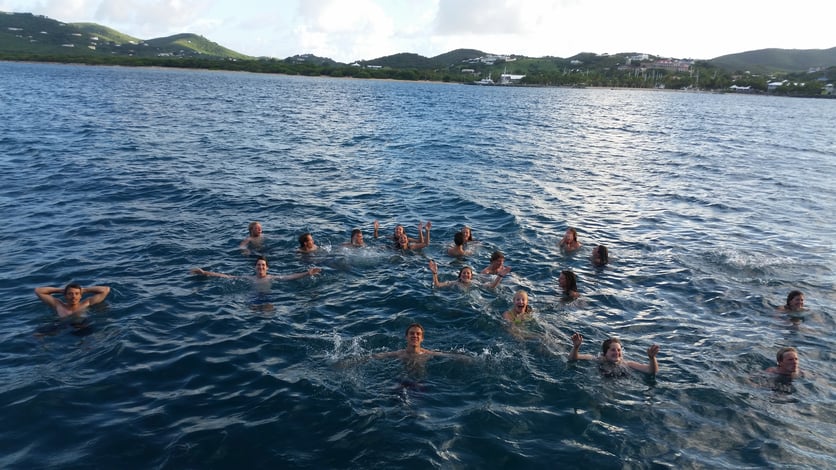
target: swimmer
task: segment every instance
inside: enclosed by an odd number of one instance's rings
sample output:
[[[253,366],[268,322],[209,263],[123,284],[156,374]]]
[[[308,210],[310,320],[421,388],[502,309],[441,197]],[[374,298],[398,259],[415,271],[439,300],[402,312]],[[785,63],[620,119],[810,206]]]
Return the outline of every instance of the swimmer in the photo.
[[[222,273],[203,270],[202,268],[195,268],[190,271],[192,274],[211,277],[218,277],[232,279],[249,279],[255,281],[265,281],[278,280],[282,281],[300,279],[309,276],[313,276],[321,272],[321,268],[313,267],[304,272],[285,275],[269,275],[268,270],[269,266],[266,258],[262,256],[258,256],[254,266],[255,276],[239,276]]]
[[[513,298],[513,307],[504,313],[503,318],[507,321],[513,324],[518,324],[531,319],[532,310],[528,303],[528,295],[526,291],[521,290],[516,292]]]
[[[371,357],[378,359],[380,358],[395,357],[404,360],[414,361],[420,357],[437,356],[446,354],[440,352],[422,348],[422,343],[424,339],[424,327],[418,323],[412,323],[406,330],[405,336],[406,342],[406,347],[400,350],[375,354]]]
[[[579,349],[583,340],[582,334],[574,333],[572,337],[573,348],[568,357],[569,361],[584,360],[597,360],[600,364],[604,364],[608,366],[618,366],[625,365],[633,369],[652,375],[658,372],[658,364],[656,356],[660,349],[658,345],[653,345],[648,348],[647,353],[650,364],[643,364],[631,361],[623,360],[622,353],[622,346],[620,340],[616,338],[609,338],[602,343],[602,355],[597,357],[589,354],[579,354]]]
[[[396,231],[399,234],[395,240],[395,248],[403,250],[415,250],[427,247],[430,243],[430,232],[432,225],[430,221],[427,221],[426,224],[420,223],[418,227],[419,231],[419,238],[417,241],[409,238],[403,230],[403,226],[397,226],[401,228],[400,232]],[[424,229],[426,229],[426,237],[424,237]]]
[[[788,293],[785,305],[777,308],[779,311],[790,312],[799,312],[804,310],[804,302],[805,300],[804,295],[801,291],[797,290],[793,290]]]
[[[597,267],[602,267],[608,264],[608,250],[606,246],[602,245],[596,245],[592,250],[590,258],[593,265]]]
[[[304,254],[313,252],[318,250],[318,246],[314,242],[312,235],[309,233],[304,233],[298,237],[299,244],[300,246],[298,250],[299,252]]]
[[[559,243],[559,247],[564,251],[571,252],[576,250],[581,247],[581,243],[577,239],[577,232],[575,228],[569,227],[566,231],[563,237]]]
[[[559,285],[563,293],[564,298],[571,300],[579,298],[580,296],[577,285],[577,276],[571,270],[565,270],[561,272],[558,281]]]
[[[776,355],[777,366],[766,369],[766,372],[782,376],[793,378],[803,377],[804,373],[800,369],[798,353],[796,349],[792,347],[785,347],[779,349]]]
[[[84,288],[80,285],[72,282],[62,289],[57,287],[39,287],[35,288],[35,293],[39,299],[54,309],[58,315],[62,318],[82,313],[90,306],[100,303],[106,298],[110,291],[109,286],[93,286]],[[59,293],[63,293],[65,301],[63,302],[52,296]],[[83,300],[82,299],[83,294],[94,294]]]
[[[430,260],[429,263],[429,268],[433,275],[433,285],[440,288],[452,286],[467,287],[472,286],[473,274],[473,270],[468,265],[460,269],[457,279],[453,281],[440,282],[438,278],[438,269],[436,261]],[[492,282],[487,282],[481,285],[483,287],[492,289],[497,287],[503,278],[511,271],[511,267],[503,267],[498,272],[495,278]]]
[[[471,253],[465,250],[465,234],[462,232],[456,232],[454,235],[454,243],[447,250],[447,255],[454,257],[464,257],[470,255]]]
[[[460,231],[463,234],[464,238],[464,242],[465,248],[467,243],[478,243],[478,241],[473,238],[471,227],[464,225]]]
[[[396,225],[392,237],[392,241],[397,245],[399,242],[402,235],[405,235],[405,231],[403,225]],[[379,221],[375,220],[373,225],[374,229],[373,234],[374,238],[379,238]],[[418,242],[420,239],[411,238],[407,237],[409,242]],[[419,223],[419,232],[421,226]]]
[[[481,274],[498,274],[499,270],[503,268],[505,258],[503,253],[500,251],[494,251],[491,256],[489,265],[481,271]]]
[[[350,241],[342,244],[343,246],[350,247],[361,247],[365,246],[362,231],[358,228],[354,228],[351,233],[351,237]]]
[[[252,244],[255,249],[261,249],[263,244],[264,239],[260,222],[254,221],[248,225],[248,235],[239,245],[246,255],[250,254],[249,246]]]

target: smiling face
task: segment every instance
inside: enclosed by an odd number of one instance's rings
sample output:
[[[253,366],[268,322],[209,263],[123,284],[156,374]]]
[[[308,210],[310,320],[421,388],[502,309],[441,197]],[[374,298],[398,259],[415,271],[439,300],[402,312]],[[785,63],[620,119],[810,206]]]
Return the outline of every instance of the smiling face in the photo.
[[[268,262],[264,259],[258,259],[255,264],[255,273],[258,278],[263,278],[267,276],[268,266]]]
[[[423,339],[424,332],[422,327],[418,326],[411,326],[406,333],[406,339],[408,347],[417,349],[421,346]]]
[[[523,313],[526,311],[528,304],[528,296],[526,292],[520,291],[515,294],[513,300],[515,313]]]
[[[74,287],[70,287],[65,289],[64,296],[68,306],[74,306],[79,304],[82,296],[82,290],[78,288]]]
[[[396,243],[397,247],[403,249],[407,249],[409,248],[409,244],[407,235],[405,233],[401,232],[401,233],[396,239]]]
[[[465,226],[461,229],[461,233],[463,234],[464,240],[466,242],[470,240],[472,236],[471,230],[469,227]]]
[[[617,363],[622,360],[622,347],[620,343],[614,341],[610,343],[608,348],[605,353],[604,357],[608,362]]]
[[[399,225],[397,225],[394,230],[394,234],[393,238],[397,240],[398,239],[403,235],[404,235],[404,230],[403,226]]]
[[[472,269],[469,267],[465,267],[460,271],[459,276],[459,281],[463,283],[468,284],[472,281],[473,273]]]
[[[787,309],[794,311],[802,310],[804,307],[804,294],[798,294],[791,298],[787,303]]]

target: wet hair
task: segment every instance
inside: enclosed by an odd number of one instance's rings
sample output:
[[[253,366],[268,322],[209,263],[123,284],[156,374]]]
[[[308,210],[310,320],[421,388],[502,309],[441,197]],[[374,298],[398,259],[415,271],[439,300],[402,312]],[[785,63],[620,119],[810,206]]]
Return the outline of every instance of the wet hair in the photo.
[[[253,236],[253,230],[256,225],[260,225],[260,222],[256,221],[252,221],[254,222],[250,222],[248,226],[248,232],[250,236]]]
[[[307,233],[307,232],[299,236],[298,239],[300,246],[300,247],[304,248],[305,242],[305,241],[310,235],[312,239],[312,237],[311,233]]]
[[[65,297],[69,289],[77,289],[83,291],[83,289],[81,285],[77,283],[71,283],[67,285],[66,285],[63,292]]]
[[[797,351],[796,348],[792,347],[783,347],[778,350],[778,351],[776,355],[776,361],[779,365],[781,363],[783,359],[783,355],[788,352],[795,352],[797,355]]]
[[[456,246],[460,246],[464,245],[465,241],[463,232],[456,232],[454,235],[454,243]]]
[[[356,236],[362,233],[361,229],[357,228],[356,228],[352,230],[351,235],[351,243],[353,243]]]
[[[565,289],[564,289],[567,294],[578,290],[577,283],[577,277],[574,272],[569,270],[565,270],[561,272],[565,277],[567,285]]]
[[[492,263],[493,262],[496,261],[500,259],[504,259],[505,257],[503,253],[498,250],[493,252],[490,259]]]
[[[604,265],[608,263],[608,250],[606,246],[602,245],[595,246],[595,251],[598,256],[599,260],[598,266]]]
[[[613,337],[606,339],[602,344],[602,355],[606,355],[607,352],[610,347],[613,343],[616,343],[620,345],[622,344],[620,340],[618,338]]]
[[[575,241],[577,241],[577,231],[575,228],[571,227],[570,226],[567,230],[567,231],[572,233],[574,242]]]
[[[473,269],[469,266],[465,266],[461,268],[458,275],[458,279],[461,279],[462,275],[462,273],[466,270],[470,270],[472,274],[473,273]]]
[[[260,256],[257,256],[254,265],[258,263],[258,261],[262,260],[264,261],[266,266],[269,268],[269,263],[266,257],[262,255],[258,255]]]
[[[411,330],[413,328],[419,328],[423,334],[425,330],[424,331],[424,327],[421,324],[416,322],[417,323],[413,323],[408,326],[405,331],[405,335],[408,335],[410,329]]]
[[[529,298],[527,291],[523,290],[515,291],[514,298],[516,298],[516,296],[521,294],[525,295],[526,300],[530,299]],[[530,304],[529,305],[527,301],[524,311],[524,313],[531,313],[532,311]]]
[[[469,235],[467,239],[463,241],[466,243],[467,242],[473,241],[473,235],[472,230],[469,226],[465,225],[465,227],[464,225],[460,231],[460,233],[464,234],[463,233],[466,228],[469,232]]]
[[[792,300],[797,297],[803,295],[803,293],[799,290],[793,290],[788,293],[788,295],[786,301],[786,306],[789,307]]]

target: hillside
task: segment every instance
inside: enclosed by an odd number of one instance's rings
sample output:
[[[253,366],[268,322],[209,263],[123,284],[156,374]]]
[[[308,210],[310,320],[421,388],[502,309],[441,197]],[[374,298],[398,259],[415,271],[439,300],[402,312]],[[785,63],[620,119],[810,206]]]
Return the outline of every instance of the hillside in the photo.
[[[164,56],[179,57],[198,57],[222,59],[248,59],[248,56],[227,49],[198,35],[192,34],[180,34],[168,37],[144,40],[132,37],[107,27],[93,23],[64,23],[42,16],[29,13],[12,13],[0,12],[0,53],[19,56],[88,57],[160,57]]]
[[[825,69],[836,65],[836,47],[824,50],[820,49],[801,50],[793,49],[764,49],[727,55],[711,59],[709,63],[729,72],[747,71],[760,74],[777,73],[797,73],[819,68]]]

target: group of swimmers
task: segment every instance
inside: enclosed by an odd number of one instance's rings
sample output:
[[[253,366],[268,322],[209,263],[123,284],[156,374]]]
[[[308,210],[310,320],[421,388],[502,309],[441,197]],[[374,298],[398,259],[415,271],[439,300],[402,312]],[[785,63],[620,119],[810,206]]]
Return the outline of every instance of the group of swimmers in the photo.
[[[60,318],[83,319],[86,309],[105,300],[111,289],[106,286],[85,287],[72,283],[63,288],[51,287],[37,287],[35,293],[39,299],[54,309]],[[622,342],[617,338],[608,338],[603,342],[600,356],[579,353],[584,338],[577,332],[571,336],[573,346],[568,357],[569,361],[584,360],[597,360],[603,373],[608,376],[621,369],[628,368],[655,375],[659,368],[656,357],[660,349],[658,345],[652,345],[647,349],[648,365],[622,359]],[[268,283],[274,280],[285,281],[299,279],[321,273],[321,268],[311,267],[306,271],[283,275],[268,275],[269,264],[265,256],[257,255],[252,276],[240,276],[194,268],[190,272],[196,275],[236,279],[249,279],[256,283]],[[407,328],[405,336],[407,344],[404,349],[387,353],[379,353],[373,357],[397,357],[408,362],[446,353],[421,348],[424,337],[424,328],[416,322]],[[416,250],[429,246],[432,222],[418,223],[418,239],[408,237],[402,225],[397,225],[392,236],[394,247],[401,250]],[[776,366],[768,368],[767,372],[787,377],[801,376],[797,349],[789,347],[779,349],[776,358]],[[532,318],[532,310],[528,303],[528,293],[520,289],[514,295],[511,308],[503,314],[503,318],[512,325],[517,325]],[[495,275],[494,280],[481,284],[486,288],[495,288],[512,269],[504,264],[505,258],[501,251],[493,251],[489,265],[480,272],[484,275]],[[474,276],[473,269],[468,266],[461,268],[456,281],[439,281],[437,263],[431,259],[428,266],[433,276],[433,286],[439,288],[451,286],[467,287],[472,285]],[[446,250],[449,256],[460,258],[471,254],[467,249],[467,243],[475,243],[471,229],[466,226],[454,234],[453,244]],[[248,225],[248,236],[238,245],[247,256],[252,248],[260,252],[265,241],[261,222],[254,221]],[[563,270],[557,280],[565,298],[571,300],[578,298],[577,278],[571,270]],[[797,314],[804,309],[804,294],[794,289],[788,294],[785,305],[777,310]],[[569,227],[558,245],[565,252],[577,251],[581,248],[576,229]],[[603,267],[610,261],[607,246],[597,245],[592,250],[590,261],[597,267]],[[300,254],[313,253],[319,249],[310,233],[304,233],[298,237]],[[353,229],[349,241],[342,246],[359,248],[365,246],[362,230]],[[379,238],[379,222],[374,220],[374,239]],[[53,295],[63,293],[64,301],[59,300]],[[84,294],[92,294],[84,299]]]

